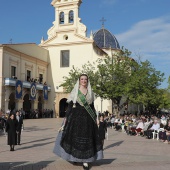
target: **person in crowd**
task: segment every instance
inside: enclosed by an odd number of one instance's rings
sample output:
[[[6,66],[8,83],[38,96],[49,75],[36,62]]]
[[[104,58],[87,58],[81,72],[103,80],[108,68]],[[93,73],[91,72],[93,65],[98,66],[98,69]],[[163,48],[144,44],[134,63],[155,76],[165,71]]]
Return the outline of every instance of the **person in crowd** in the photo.
[[[165,138],[163,139],[165,139],[164,143],[170,143],[170,119],[169,121],[168,119],[167,124],[164,128],[165,132]]]
[[[94,94],[91,88],[89,79],[86,74],[82,74],[77,81],[67,101],[68,103],[68,107],[64,121],[57,138],[53,152],[57,155],[66,160],[72,162],[82,162],[85,170],[89,169],[89,163],[103,158],[103,147],[102,142],[99,137],[99,133],[97,123],[97,116],[94,107]]]
[[[100,115],[99,124],[98,122],[99,130],[99,134],[100,140],[101,140],[103,145],[104,145],[104,141],[107,131],[107,124],[104,119],[104,115]]]
[[[120,116],[115,116],[114,124],[115,128],[116,131],[118,124],[120,118],[118,117]]]
[[[15,114],[12,112],[11,112],[8,118],[6,125],[6,131],[8,135],[7,144],[10,145],[10,151],[14,151],[14,148],[17,143],[17,128],[18,124],[16,119],[15,118]]]
[[[132,118],[133,123],[136,123],[136,119],[137,119],[135,114],[134,114],[131,116]]]
[[[23,118],[24,120],[25,118],[25,112],[21,107],[21,114]]]
[[[122,129],[122,125],[124,124],[124,117],[122,116],[118,119],[118,123],[116,125],[116,131],[118,131]]]
[[[136,136],[140,136],[140,134],[144,127],[144,124],[141,118],[138,122],[137,126],[135,130],[136,134]]]
[[[124,128],[128,136],[129,134],[129,130],[130,126],[132,123],[133,121],[129,118],[131,117],[126,117],[125,122]]]
[[[166,133],[164,129],[165,125],[164,127],[164,124],[160,123],[160,127],[158,131],[159,139],[161,141],[165,142],[166,138]]]
[[[21,132],[23,123],[23,119],[20,115],[19,111],[17,111],[16,114],[16,119],[18,123],[17,130],[17,145],[18,145],[22,144],[20,143],[21,139]]]
[[[154,119],[154,122],[151,128],[147,130],[147,138],[150,139],[152,138],[152,132],[155,132],[153,131],[157,132],[159,130],[160,126],[160,124],[159,124],[157,119]]]
[[[121,129],[122,121],[123,120],[122,117],[116,117],[115,122],[115,130],[118,131]]]
[[[147,131],[151,126],[152,128],[152,122],[148,120],[150,119],[145,118],[144,120],[143,129],[141,131],[141,135],[142,137],[147,136]]]
[[[106,115],[105,112],[104,114],[100,114],[100,115],[104,115],[106,123],[107,123],[107,127],[110,127],[111,129],[111,118],[110,113],[107,117]]]
[[[164,114],[161,116],[161,123],[165,126],[167,122],[167,120]]]
[[[112,114],[110,121],[111,122],[111,126],[110,126],[113,130],[114,124],[115,119],[113,115]]]

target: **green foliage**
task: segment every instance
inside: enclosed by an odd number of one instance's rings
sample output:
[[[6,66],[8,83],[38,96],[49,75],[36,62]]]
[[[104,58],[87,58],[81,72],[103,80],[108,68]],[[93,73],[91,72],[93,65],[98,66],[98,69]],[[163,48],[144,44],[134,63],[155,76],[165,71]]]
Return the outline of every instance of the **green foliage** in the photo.
[[[64,79],[64,83],[63,83],[59,86],[63,86],[67,93],[71,92],[71,91],[76,83],[81,74],[83,74],[83,73],[87,74],[90,80],[92,87],[93,85],[94,84],[96,80],[95,79],[95,66],[94,68],[95,63],[91,64],[89,61],[88,63],[82,66],[82,69],[75,68],[73,65],[73,67],[69,72],[69,73],[68,77],[63,77]]]
[[[146,107],[151,104],[154,104],[155,98],[155,97],[157,94],[158,88],[163,81],[164,79],[164,74],[159,71],[155,71],[157,70],[152,66],[150,62],[146,60],[147,61],[142,62],[140,61],[136,62],[136,65],[134,62],[134,68],[136,68],[132,70],[130,80],[127,85],[127,89],[126,94],[128,97],[130,102],[139,104],[140,103],[144,104]]]
[[[163,108],[168,109],[170,108],[170,92],[168,90],[164,89],[160,89],[161,92],[162,90],[162,94],[161,94],[159,99],[158,97],[158,102],[160,103],[159,106],[159,108]]]
[[[128,102],[139,104],[143,104],[147,107],[153,107],[157,108],[162,106],[162,102],[164,102],[164,106],[167,105],[168,107],[167,97],[163,90],[158,89],[159,85],[164,81],[164,74],[154,68],[148,60],[144,61],[136,61],[130,58],[131,52],[126,49],[122,48],[122,51],[109,57],[101,58],[96,61],[96,63],[92,63],[88,62],[88,63],[82,66],[82,70],[74,67],[70,70],[68,77],[64,77],[64,83],[60,85],[66,89],[66,92],[70,92],[74,86],[78,78],[82,73],[86,73],[89,77],[93,90],[96,94],[102,98],[111,100],[119,106],[120,101],[122,96],[126,96]],[[170,77],[169,79],[169,90],[170,88]]]
[[[170,77],[169,75],[168,82],[168,89],[170,92]]]

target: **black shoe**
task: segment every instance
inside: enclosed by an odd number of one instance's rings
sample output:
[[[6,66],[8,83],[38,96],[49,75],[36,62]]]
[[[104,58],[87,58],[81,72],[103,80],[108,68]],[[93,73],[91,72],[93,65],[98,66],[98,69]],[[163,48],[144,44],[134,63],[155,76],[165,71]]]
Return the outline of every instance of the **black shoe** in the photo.
[[[10,148],[10,151],[12,151],[12,148]]]
[[[14,151],[14,149],[13,147],[11,151]]]
[[[77,162],[73,162],[74,165],[77,165]]]

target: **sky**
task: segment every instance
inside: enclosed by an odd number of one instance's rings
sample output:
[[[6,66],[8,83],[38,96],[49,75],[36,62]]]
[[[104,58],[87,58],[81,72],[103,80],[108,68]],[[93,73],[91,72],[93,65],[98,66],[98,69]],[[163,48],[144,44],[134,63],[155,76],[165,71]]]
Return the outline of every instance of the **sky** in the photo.
[[[91,31],[95,32],[101,28],[102,24],[100,20],[104,17],[106,21],[103,26],[112,33],[117,39],[120,45],[123,46],[132,52],[132,57],[136,59],[140,56],[143,61],[148,60],[150,61],[155,69],[164,73],[166,79],[161,86],[163,88],[167,88],[167,82],[170,75],[170,0],[81,0],[83,1],[80,7],[80,12],[79,16],[83,24],[87,25],[87,35],[90,35]],[[54,8],[51,4],[52,0],[0,0],[0,44],[15,43],[34,43],[39,44],[42,37],[47,40],[47,30],[51,27],[55,17]]]

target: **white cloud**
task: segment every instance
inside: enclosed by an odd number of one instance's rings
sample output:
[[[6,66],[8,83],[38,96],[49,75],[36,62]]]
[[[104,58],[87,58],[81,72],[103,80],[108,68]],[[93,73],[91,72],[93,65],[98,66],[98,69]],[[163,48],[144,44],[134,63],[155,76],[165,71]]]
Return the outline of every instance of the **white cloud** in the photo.
[[[149,60],[156,69],[161,71],[165,73],[166,80],[162,85],[163,87],[167,87],[167,82],[166,84],[167,79],[170,74],[170,16],[165,16],[167,17],[163,17],[147,20],[141,21],[132,26],[130,29],[123,33],[116,35],[115,35],[118,40],[120,45],[123,46],[129,50],[132,51],[132,56],[137,58],[137,56],[141,56],[142,61],[143,60]]]
[[[170,17],[161,17],[163,18],[159,18],[141,21],[131,27],[131,29],[123,33],[116,35],[117,38],[120,44],[128,48],[129,49],[136,50],[146,53],[144,52],[150,53],[155,52],[153,53],[162,52],[170,52]]]

